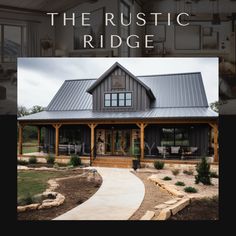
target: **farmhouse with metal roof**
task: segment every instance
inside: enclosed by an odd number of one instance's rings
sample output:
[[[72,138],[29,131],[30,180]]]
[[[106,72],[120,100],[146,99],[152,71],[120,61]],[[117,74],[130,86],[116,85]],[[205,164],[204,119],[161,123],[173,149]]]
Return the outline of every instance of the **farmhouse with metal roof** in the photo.
[[[66,80],[47,107],[45,111],[19,118],[19,152],[22,156],[22,134],[24,125],[36,125],[38,129],[38,141],[41,153],[53,152],[57,159],[67,158],[73,153],[80,155],[84,160],[89,159],[91,165],[101,165],[105,159],[115,163],[119,158],[119,163],[122,167],[122,161],[130,161],[134,155],[139,155],[141,162],[150,162],[157,159],[172,160],[181,162],[186,160],[195,161],[202,156],[214,156],[214,161],[218,162],[218,132],[217,123],[218,115],[209,108],[202,79],[201,72],[174,74],[135,76],[119,63],[115,64],[97,79],[71,80]],[[42,129],[45,129],[46,136],[42,141],[40,135]]]

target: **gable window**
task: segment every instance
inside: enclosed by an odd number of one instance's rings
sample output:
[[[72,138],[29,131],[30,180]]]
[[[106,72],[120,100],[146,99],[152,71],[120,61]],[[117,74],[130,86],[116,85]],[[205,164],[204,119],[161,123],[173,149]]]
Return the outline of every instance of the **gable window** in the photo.
[[[120,93],[105,93],[104,100],[104,107],[131,107],[132,105],[132,93],[130,92],[124,92]]]

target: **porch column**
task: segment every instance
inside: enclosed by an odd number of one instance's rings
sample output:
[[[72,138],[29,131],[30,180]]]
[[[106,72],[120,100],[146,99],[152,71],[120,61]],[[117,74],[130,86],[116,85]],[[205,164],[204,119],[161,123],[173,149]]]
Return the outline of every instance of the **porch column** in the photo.
[[[218,158],[218,127],[216,123],[209,123],[209,125],[213,128],[214,134],[214,162],[218,162],[219,161]]]
[[[19,136],[18,140],[19,150],[19,154],[22,155],[22,152],[23,148],[22,150],[23,136],[23,125],[19,124],[18,127]]]
[[[143,123],[136,123],[136,124],[140,129],[140,143],[141,157],[140,159],[143,160],[144,158],[144,131],[145,127],[149,124]]]
[[[53,126],[55,129],[55,156],[58,156],[59,152],[59,128],[60,128],[62,124],[53,124]]]
[[[95,134],[94,136],[94,131],[97,125],[98,124],[92,123],[88,124],[89,128],[90,126],[91,132],[91,144],[90,149],[91,155],[90,153],[91,159],[92,161],[94,158],[94,147],[95,141],[94,143],[94,138]]]
[[[36,127],[38,128],[38,133],[37,137],[38,143],[38,152],[40,152],[41,136],[41,127],[40,126]]]

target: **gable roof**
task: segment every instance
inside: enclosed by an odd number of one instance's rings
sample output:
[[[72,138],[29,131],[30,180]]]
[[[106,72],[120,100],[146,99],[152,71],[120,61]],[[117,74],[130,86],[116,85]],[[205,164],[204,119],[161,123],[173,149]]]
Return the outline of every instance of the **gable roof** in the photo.
[[[88,93],[92,94],[93,90],[108,76],[111,72],[117,68],[119,68],[121,69],[140,84],[146,89],[148,95],[151,99],[155,99],[155,97],[151,89],[144,83],[140,80],[134,75],[124,67],[120,64],[117,62],[116,62],[96,80],[96,82],[90,86],[87,90]]]
[[[176,74],[160,75],[142,76],[138,76],[138,79],[152,88],[153,93],[156,98],[151,104],[151,108],[160,108],[195,107],[208,107],[208,104],[202,79],[200,71],[193,73],[186,73]],[[63,84],[45,110],[50,111],[67,111],[90,110],[92,109],[92,95],[85,91],[92,87],[96,83],[97,79],[88,79],[84,80],[66,80]]]

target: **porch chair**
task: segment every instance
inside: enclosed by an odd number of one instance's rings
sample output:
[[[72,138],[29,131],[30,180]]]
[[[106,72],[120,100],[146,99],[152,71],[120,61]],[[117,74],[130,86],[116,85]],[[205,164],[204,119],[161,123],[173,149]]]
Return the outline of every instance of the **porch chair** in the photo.
[[[157,146],[158,152],[160,154],[164,157],[162,158],[166,158],[167,151],[165,146]]]

